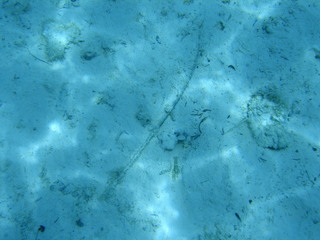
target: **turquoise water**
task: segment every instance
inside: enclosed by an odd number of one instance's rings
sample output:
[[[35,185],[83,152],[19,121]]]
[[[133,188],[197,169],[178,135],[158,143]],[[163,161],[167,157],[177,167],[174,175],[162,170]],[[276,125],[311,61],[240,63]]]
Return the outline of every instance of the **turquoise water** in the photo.
[[[11,0],[1,1],[0,16],[0,194],[0,239],[39,239],[157,239],[161,240],[258,239],[319,239],[319,211],[319,91],[318,84],[320,70],[319,13],[320,4],[316,1],[288,0],[261,1],[219,0],[211,1],[183,0],[179,1],[57,0]]]

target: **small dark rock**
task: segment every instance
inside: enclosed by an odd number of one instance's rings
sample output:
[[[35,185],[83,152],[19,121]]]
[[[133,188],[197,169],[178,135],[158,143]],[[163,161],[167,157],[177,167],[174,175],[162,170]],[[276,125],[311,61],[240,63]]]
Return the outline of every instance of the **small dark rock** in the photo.
[[[84,224],[81,219],[79,219],[76,221],[76,225],[79,227],[83,227],[84,225]]]
[[[97,55],[97,53],[96,52],[86,51],[87,52],[83,52],[81,55],[81,58],[85,60],[89,61],[96,57]]]
[[[41,225],[40,225],[38,229],[39,232],[44,232],[45,230],[45,226]]]

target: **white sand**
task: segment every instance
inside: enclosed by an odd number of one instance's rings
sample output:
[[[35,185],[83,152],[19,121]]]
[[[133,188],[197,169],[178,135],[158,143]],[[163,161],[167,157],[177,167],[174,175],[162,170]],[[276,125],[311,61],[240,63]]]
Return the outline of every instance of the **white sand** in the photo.
[[[257,240],[278,239],[317,240],[320,235],[320,121],[320,2],[316,0],[202,0],[167,1],[127,0],[2,0],[0,12],[0,179],[0,240],[59,240],[64,239],[87,240],[109,239],[134,240],[185,240],[248,239]],[[38,230],[41,224],[46,228],[43,232]]]

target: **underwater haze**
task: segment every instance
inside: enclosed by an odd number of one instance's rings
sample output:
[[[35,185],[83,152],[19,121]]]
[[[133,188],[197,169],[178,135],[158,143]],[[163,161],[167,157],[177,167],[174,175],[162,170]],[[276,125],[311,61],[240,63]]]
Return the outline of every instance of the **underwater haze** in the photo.
[[[320,1],[312,0],[1,0],[0,8],[0,240],[255,240],[320,240]]]

